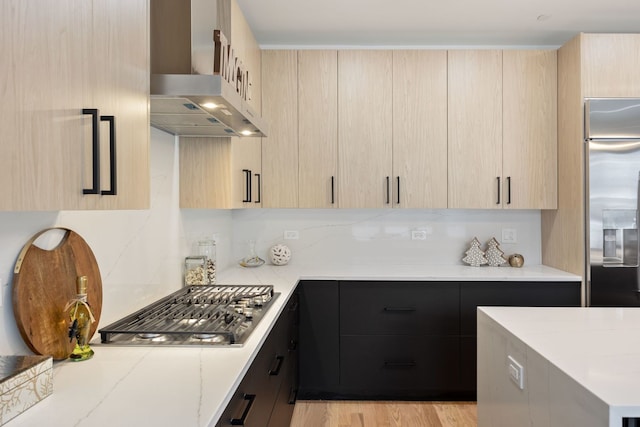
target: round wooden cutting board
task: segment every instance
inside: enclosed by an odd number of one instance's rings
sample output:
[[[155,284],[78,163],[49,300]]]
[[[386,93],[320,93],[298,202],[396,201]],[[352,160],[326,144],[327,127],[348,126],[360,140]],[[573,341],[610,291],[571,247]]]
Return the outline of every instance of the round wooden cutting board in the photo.
[[[13,286],[13,309],[18,328],[25,342],[34,353],[44,355],[50,355],[56,360],[67,359],[71,353],[76,341],[71,341],[68,335],[70,320],[64,309],[67,303],[76,296],[76,278],[83,275],[88,277],[87,298],[95,318],[90,334],[92,337],[98,326],[102,305],[102,282],[98,266],[93,253],[83,238],[72,230],[57,227],[43,230],[32,237],[23,248],[18,258],[14,269]],[[40,248],[34,244],[37,238],[54,228],[65,231],[64,236],[56,247],[50,250]]]

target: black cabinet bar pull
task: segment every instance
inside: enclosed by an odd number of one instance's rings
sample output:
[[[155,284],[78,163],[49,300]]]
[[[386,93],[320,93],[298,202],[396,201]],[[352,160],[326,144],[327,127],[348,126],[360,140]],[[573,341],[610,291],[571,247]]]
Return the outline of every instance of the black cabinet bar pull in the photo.
[[[334,185],[335,177],[333,176],[331,176],[331,204],[335,204],[335,198]]]
[[[416,311],[416,308],[414,307],[384,307],[384,311],[387,312],[411,312]]]
[[[384,367],[389,367],[393,368],[400,367],[415,367],[417,362],[413,361],[406,361],[402,362],[398,361],[384,361]]]
[[[245,198],[241,201],[244,202],[251,202],[250,188],[251,186],[251,171],[247,169],[243,169],[243,173],[245,176]]]
[[[500,181],[500,177],[497,177],[497,205],[501,204],[500,195],[501,184]]]
[[[288,404],[293,405],[296,403],[297,397],[297,390],[296,388],[292,386],[290,389],[289,399],[288,400]]]
[[[400,176],[397,176],[397,204],[400,204]]]
[[[255,400],[256,396],[255,394],[244,394],[243,399],[248,402],[240,418],[239,419],[235,418],[230,419],[230,424],[235,425],[244,426],[246,419],[253,404]]]
[[[100,120],[103,121],[109,122],[110,140],[109,138],[110,156],[109,155],[110,162],[110,189],[101,191],[101,195],[117,195],[117,170],[116,143],[115,120],[115,116],[109,115],[111,116],[100,116]]]
[[[507,204],[511,204],[511,178],[510,176],[506,178],[507,180]]]
[[[284,360],[284,356],[276,356],[276,360],[277,364],[275,369],[271,370],[271,368],[268,372],[270,376],[277,376],[279,373],[282,366]]]
[[[390,178],[388,175],[386,178],[386,204],[389,204],[390,202]]]
[[[83,194],[99,194],[100,182],[100,159],[99,126],[98,120],[99,116],[98,109],[82,109],[82,114],[92,115],[92,188],[88,189],[83,189]]]
[[[255,174],[255,175],[257,178],[257,200],[254,202],[256,203],[260,203],[261,201],[261,174]]]

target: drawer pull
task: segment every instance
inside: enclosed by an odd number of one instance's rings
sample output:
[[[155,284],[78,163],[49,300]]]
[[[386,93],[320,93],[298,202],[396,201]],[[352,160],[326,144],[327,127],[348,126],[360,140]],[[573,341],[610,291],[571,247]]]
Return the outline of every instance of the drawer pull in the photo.
[[[297,340],[293,339],[291,339],[289,344],[288,351],[291,352],[297,350]]]
[[[416,308],[414,307],[384,307],[384,311],[387,312],[411,312],[416,311]]]
[[[288,400],[288,404],[293,405],[296,403],[297,397],[297,390],[296,388],[292,386],[290,389],[289,399]]]
[[[269,375],[272,376],[277,376],[279,373],[282,366],[284,360],[284,356],[276,356],[276,360],[277,364],[275,369],[271,370],[268,371]]]
[[[393,368],[402,368],[415,367],[417,362],[413,361],[405,361],[401,362],[397,361],[385,361],[384,363],[384,367]]]
[[[249,401],[248,402],[241,416],[241,418],[237,419],[238,418],[233,418],[229,421],[231,425],[235,425],[244,426],[246,419],[253,404],[255,400],[256,395],[254,394],[245,394],[243,397],[245,401]]]

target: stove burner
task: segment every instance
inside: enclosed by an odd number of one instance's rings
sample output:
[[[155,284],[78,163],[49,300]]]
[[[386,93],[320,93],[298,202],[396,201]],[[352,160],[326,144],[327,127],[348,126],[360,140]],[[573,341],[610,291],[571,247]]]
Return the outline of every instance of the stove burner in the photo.
[[[204,341],[211,343],[224,343],[227,341],[224,336],[217,334],[195,334],[192,336],[196,339]]]
[[[100,330],[101,342],[107,344],[140,345],[242,345],[252,331],[264,315],[272,302],[279,294],[273,292],[273,286],[269,285],[246,286],[236,285],[197,285],[181,289]]]
[[[160,337],[163,334],[155,333],[141,333],[136,335],[142,339],[152,339]]]

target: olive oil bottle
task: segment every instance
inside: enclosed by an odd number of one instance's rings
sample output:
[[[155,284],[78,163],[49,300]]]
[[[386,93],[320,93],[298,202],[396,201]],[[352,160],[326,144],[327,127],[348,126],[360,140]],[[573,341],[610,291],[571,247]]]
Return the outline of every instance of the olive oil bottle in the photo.
[[[70,356],[70,360],[75,361],[81,361],[93,358],[94,352],[89,345],[91,324],[96,321],[87,302],[87,276],[79,276],[76,282],[76,297],[68,303],[65,311],[68,310],[70,320],[69,333],[69,337],[71,341],[76,340],[74,348]]]

